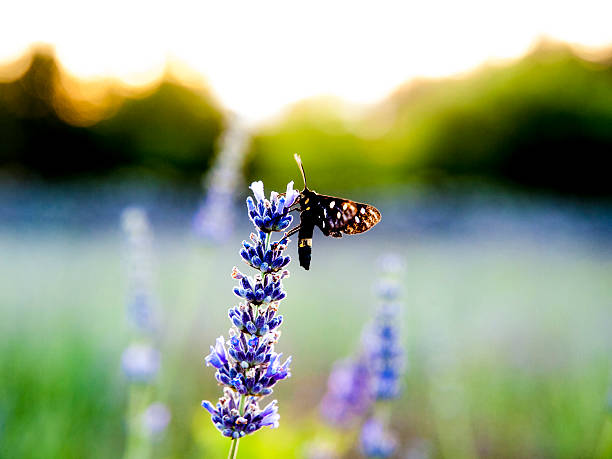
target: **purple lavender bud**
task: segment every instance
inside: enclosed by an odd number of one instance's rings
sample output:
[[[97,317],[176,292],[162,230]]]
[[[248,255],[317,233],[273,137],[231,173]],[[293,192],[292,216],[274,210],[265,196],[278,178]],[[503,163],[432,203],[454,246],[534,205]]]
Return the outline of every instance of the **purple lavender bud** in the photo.
[[[246,328],[247,332],[253,335],[257,333],[258,329],[255,324],[251,321],[249,321],[248,323],[247,321]],[[241,329],[244,327],[239,327],[237,328]]]
[[[252,190],[254,195],[257,200],[258,203],[264,200],[265,199],[264,190],[264,186],[262,181],[256,181],[258,182],[253,182],[249,188]]]
[[[293,189],[293,186],[294,182],[292,181],[288,183],[285,196],[285,207],[289,208],[293,205],[299,196],[299,192]]]
[[[256,212],[256,207],[254,203],[252,198],[249,196],[246,201],[248,210],[249,213],[253,213]]]
[[[278,206],[276,210],[278,213],[282,214],[285,208],[285,201],[286,203],[285,197],[280,197],[278,201]]]

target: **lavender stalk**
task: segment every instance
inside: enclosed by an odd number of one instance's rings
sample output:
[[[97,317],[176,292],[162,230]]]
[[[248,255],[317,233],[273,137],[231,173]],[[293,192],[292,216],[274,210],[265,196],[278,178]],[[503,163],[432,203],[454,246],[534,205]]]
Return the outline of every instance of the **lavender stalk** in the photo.
[[[128,207],[122,213],[122,227],[127,239],[127,282],[128,286],[127,315],[132,328],[131,342],[122,354],[121,363],[124,375],[129,382],[129,397],[127,415],[127,443],[124,458],[150,457],[152,440],[162,434],[170,420],[170,413],[166,406],[160,402],[152,403],[155,387],[155,380],[160,368],[161,356],[156,344],[159,332],[158,308],[153,286],[152,257],[152,233],[147,216],[144,210],[137,207]]]
[[[380,260],[382,276],[376,286],[376,295],[379,300],[373,320],[365,328],[362,334],[361,347],[354,357],[337,362],[334,366],[328,380],[328,389],[320,405],[321,416],[331,425],[345,429],[361,425],[359,442],[362,454],[366,457],[390,457],[396,449],[397,441],[387,428],[390,411],[389,401],[398,397],[401,392],[401,380],[404,370],[404,352],[400,342],[400,336],[398,327],[401,305],[399,301],[400,284],[396,278],[402,267],[401,259],[393,255],[387,255]]]
[[[369,417],[362,426],[360,438],[360,446],[363,456],[371,458],[389,458],[397,448],[397,439],[388,429],[391,407],[388,402],[399,397],[401,390],[401,381],[404,371],[404,352],[400,340],[400,331],[398,326],[400,322],[401,304],[398,300],[400,293],[400,284],[397,277],[402,267],[401,259],[393,255],[387,255],[380,260],[382,275],[376,287],[376,291],[379,302],[373,321],[366,329],[363,334],[362,345],[366,360],[369,362],[371,391],[374,403],[372,411]]]
[[[233,290],[234,294],[244,301],[230,308],[228,313],[232,326],[229,331],[229,340],[219,336],[206,359],[206,364],[216,368],[215,376],[218,383],[224,387],[224,394],[215,405],[208,401],[203,401],[202,405],[211,415],[212,422],[222,435],[231,439],[229,459],[237,457],[238,443],[241,438],[266,426],[277,428],[279,417],[276,399],[261,408],[259,404],[262,398],[272,393],[273,387],[277,382],[290,376],[289,366],[291,357],[282,362],[282,354],[275,353],[275,346],[280,336],[279,327],[284,319],[278,312],[280,302],[287,296],[281,283],[290,273],[285,269],[291,258],[282,254],[290,241],[285,237],[272,242],[272,233],[285,231],[293,220],[288,211],[300,194],[293,189],[293,182],[289,183],[284,197],[273,191],[269,200],[264,197],[263,183],[259,181],[251,185],[256,201],[249,197],[247,201],[248,215],[255,227],[255,232],[251,234],[250,241],[243,241],[240,255],[245,263],[258,272],[251,278],[234,267],[231,276],[239,282]]]
[[[212,166],[203,180],[203,185],[205,196],[193,219],[193,227],[196,234],[204,240],[219,243],[225,242],[233,233],[234,225],[236,188],[242,184],[242,177],[241,170],[248,145],[249,133],[245,123],[240,117],[234,114],[227,114],[227,127],[218,144],[218,154]]]

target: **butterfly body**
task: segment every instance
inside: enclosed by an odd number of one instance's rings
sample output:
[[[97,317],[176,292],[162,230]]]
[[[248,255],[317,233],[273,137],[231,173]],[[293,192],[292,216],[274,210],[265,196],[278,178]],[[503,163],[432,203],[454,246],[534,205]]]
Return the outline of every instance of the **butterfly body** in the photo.
[[[312,190],[308,189],[305,182],[305,189],[301,191],[299,199],[300,225],[289,233],[298,232],[298,252],[300,265],[308,270],[310,266],[314,228],[318,227],[325,236],[338,238],[345,234],[351,235],[365,232],[377,224],[381,219],[381,215],[377,208],[370,205],[356,202],[347,199],[319,194]],[[296,160],[303,171],[299,157],[296,154]]]

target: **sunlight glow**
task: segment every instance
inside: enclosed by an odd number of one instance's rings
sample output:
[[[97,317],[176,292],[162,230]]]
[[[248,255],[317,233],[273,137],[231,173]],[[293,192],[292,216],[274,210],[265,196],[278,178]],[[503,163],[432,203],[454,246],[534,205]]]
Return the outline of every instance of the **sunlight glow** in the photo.
[[[316,1],[296,3],[285,1],[240,2],[235,1],[213,2],[180,0],[173,2],[106,0],[60,0],[53,2],[22,0],[4,7],[0,20],[0,61],[14,60],[34,42],[52,43],[63,66],[72,74],[81,78],[114,77],[131,86],[147,85],[160,78],[168,60],[180,61],[203,76],[226,106],[251,120],[258,120],[276,113],[289,103],[310,96],[329,94],[357,103],[369,103],[383,97],[399,84],[414,77],[440,77],[467,71],[485,62],[519,57],[544,36],[581,45],[586,51],[612,44],[612,28],[608,25],[612,12],[612,2],[599,0],[576,2],[525,0],[488,1],[484,0],[408,2]]]

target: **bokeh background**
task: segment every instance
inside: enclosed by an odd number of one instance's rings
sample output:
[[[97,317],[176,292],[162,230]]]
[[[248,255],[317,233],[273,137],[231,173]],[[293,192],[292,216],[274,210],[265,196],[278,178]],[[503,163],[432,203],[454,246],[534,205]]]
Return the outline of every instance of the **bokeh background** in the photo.
[[[235,303],[230,274],[250,228],[243,204],[251,181],[262,179],[269,190],[283,191],[289,180],[302,181],[291,155],[301,153],[311,189],[377,205],[384,221],[365,235],[330,241],[316,233],[310,272],[292,263],[279,350],[293,357],[292,378],[275,387],[281,415],[280,429],[261,431],[241,442],[239,457],[312,457],[318,441],[326,445],[354,434],[321,422],[318,409],[333,362],[354,352],[377,301],[372,289],[379,272],[377,257],[392,252],[404,257],[402,334],[408,366],[402,398],[393,406],[393,427],[401,440],[397,457],[497,458],[502,457],[609,457],[612,452],[609,393],[612,360],[612,184],[608,162],[612,148],[612,33],[606,23],[610,10],[604,1],[571,7],[550,2],[496,2],[413,6],[384,2],[379,6],[314,4],[293,9],[283,3],[218,7],[180,2],[173,7],[134,3],[40,5],[24,1],[3,12],[0,53],[0,454],[1,458],[115,458],[125,452],[128,387],[119,362],[132,333],[127,317],[126,237],[119,223],[124,208],[135,205],[147,212],[153,237],[151,245],[152,289],[161,313],[159,348],[163,358],[154,396],[168,406],[172,417],[164,433],[155,438],[151,458],[226,457],[228,446],[199,404],[202,399],[215,400],[221,393],[203,359],[216,336],[228,334],[227,308]],[[246,141],[230,149],[223,133],[239,130]],[[205,215],[215,215],[205,232],[197,222]],[[220,199],[221,209],[211,210],[207,197]],[[350,446],[343,457],[360,457]]]

